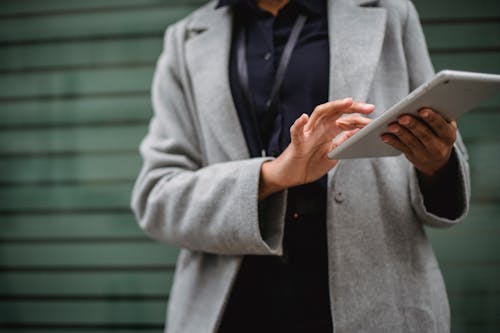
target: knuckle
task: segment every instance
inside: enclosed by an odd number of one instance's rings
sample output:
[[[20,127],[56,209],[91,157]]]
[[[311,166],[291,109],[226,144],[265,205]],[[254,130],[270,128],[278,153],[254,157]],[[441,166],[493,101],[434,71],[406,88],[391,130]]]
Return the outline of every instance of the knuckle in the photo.
[[[450,134],[441,136],[440,141],[447,147],[452,146],[455,142],[456,138],[456,134],[454,133],[448,133]]]
[[[437,153],[438,160],[442,160],[446,158],[448,154],[448,150],[446,149],[439,149]]]
[[[457,138],[457,133],[455,129],[451,134],[449,138],[448,137],[448,141],[449,145],[453,145],[455,142]]]
[[[428,131],[424,130],[425,131],[421,131],[419,134],[420,139],[424,141],[432,141],[432,137],[430,133]]]
[[[415,143],[409,142],[406,144],[409,150],[413,152],[417,149],[416,148],[414,144]]]
[[[416,122],[412,121],[410,121],[408,125],[405,126],[412,131],[418,130],[419,129]]]
[[[444,133],[442,132],[446,131],[446,129],[445,124],[441,122],[436,122],[434,126],[436,130],[440,133]]]
[[[314,114],[314,112],[319,113],[324,112],[326,109],[327,111],[331,103],[325,103],[323,104],[316,105],[316,106],[313,111]]]
[[[418,144],[414,138],[410,138],[407,142],[407,146],[413,151],[417,149],[419,145]]]

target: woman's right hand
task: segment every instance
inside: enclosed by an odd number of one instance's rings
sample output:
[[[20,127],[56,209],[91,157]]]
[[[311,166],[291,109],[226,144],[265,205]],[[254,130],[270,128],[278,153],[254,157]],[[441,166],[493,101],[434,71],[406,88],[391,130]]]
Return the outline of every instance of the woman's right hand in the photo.
[[[295,121],[290,130],[291,134],[291,143],[276,159],[263,163],[260,178],[259,199],[263,199],[273,193],[292,187],[312,182],[320,178],[336,165],[339,160],[330,160],[326,154],[346,140],[361,128],[367,125],[371,120],[358,114],[366,115],[374,111],[374,105],[356,102],[349,98],[324,103],[316,107],[309,118],[305,113]],[[351,115],[342,117],[347,114]]]

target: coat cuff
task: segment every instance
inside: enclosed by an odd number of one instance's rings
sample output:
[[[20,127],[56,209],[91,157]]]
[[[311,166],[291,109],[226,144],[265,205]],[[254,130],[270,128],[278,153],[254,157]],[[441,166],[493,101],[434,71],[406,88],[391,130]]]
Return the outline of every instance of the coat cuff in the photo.
[[[454,218],[445,217],[437,215],[433,212],[429,211],[424,202],[424,196],[420,187],[417,171],[413,165],[410,165],[410,184],[409,182],[411,200],[414,211],[421,222],[432,227],[443,228],[457,224],[463,221],[467,216],[469,209],[470,190],[469,175],[469,170],[466,153],[459,145],[455,145],[452,153],[455,155],[457,163],[457,178],[454,180],[457,182],[454,188],[458,189],[459,203],[462,206],[457,209],[460,213]],[[442,200],[447,200],[447,198],[442,198]]]
[[[258,199],[260,180],[260,173],[261,167],[253,169],[258,171],[258,174],[250,178],[258,180],[252,184],[252,189],[251,193],[255,193],[255,197],[252,201],[257,204],[251,209],[255,213],[256,223],[250,223],[252,229],[251,233],[259,238],[254,240],[260,245],[255,254],[282,255],[283,251],[283,246],[284,228],[287,200],[287,192],[286,190],[275,193],[262,200]],[[270,160],[270,158],[259,158],[255,159],[256,163],[260,163],[260,167],[265,162]]]

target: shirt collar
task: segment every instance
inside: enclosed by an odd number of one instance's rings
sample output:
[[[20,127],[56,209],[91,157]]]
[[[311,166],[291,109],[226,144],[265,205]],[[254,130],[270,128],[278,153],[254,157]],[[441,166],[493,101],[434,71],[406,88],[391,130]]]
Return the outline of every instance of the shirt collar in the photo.
[[[325,0],[289,0],[292,2],[300,6],[300,7],[313,14],[321,14],[325,7]],[[255,0],[219,0],[217,4],[216,8],[227,6],[232,6],[246,4],[251,4],[255,3]]]

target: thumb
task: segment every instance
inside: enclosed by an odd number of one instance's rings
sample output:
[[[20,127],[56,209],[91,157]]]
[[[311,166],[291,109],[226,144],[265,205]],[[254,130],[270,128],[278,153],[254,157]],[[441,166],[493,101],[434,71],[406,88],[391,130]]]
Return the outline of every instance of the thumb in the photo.
[[[360,130],[359,128],[354,130],[346,131],[344,132],[332,140],[332,144],[331,148],[332,150],[339,146],[346,141]]]

